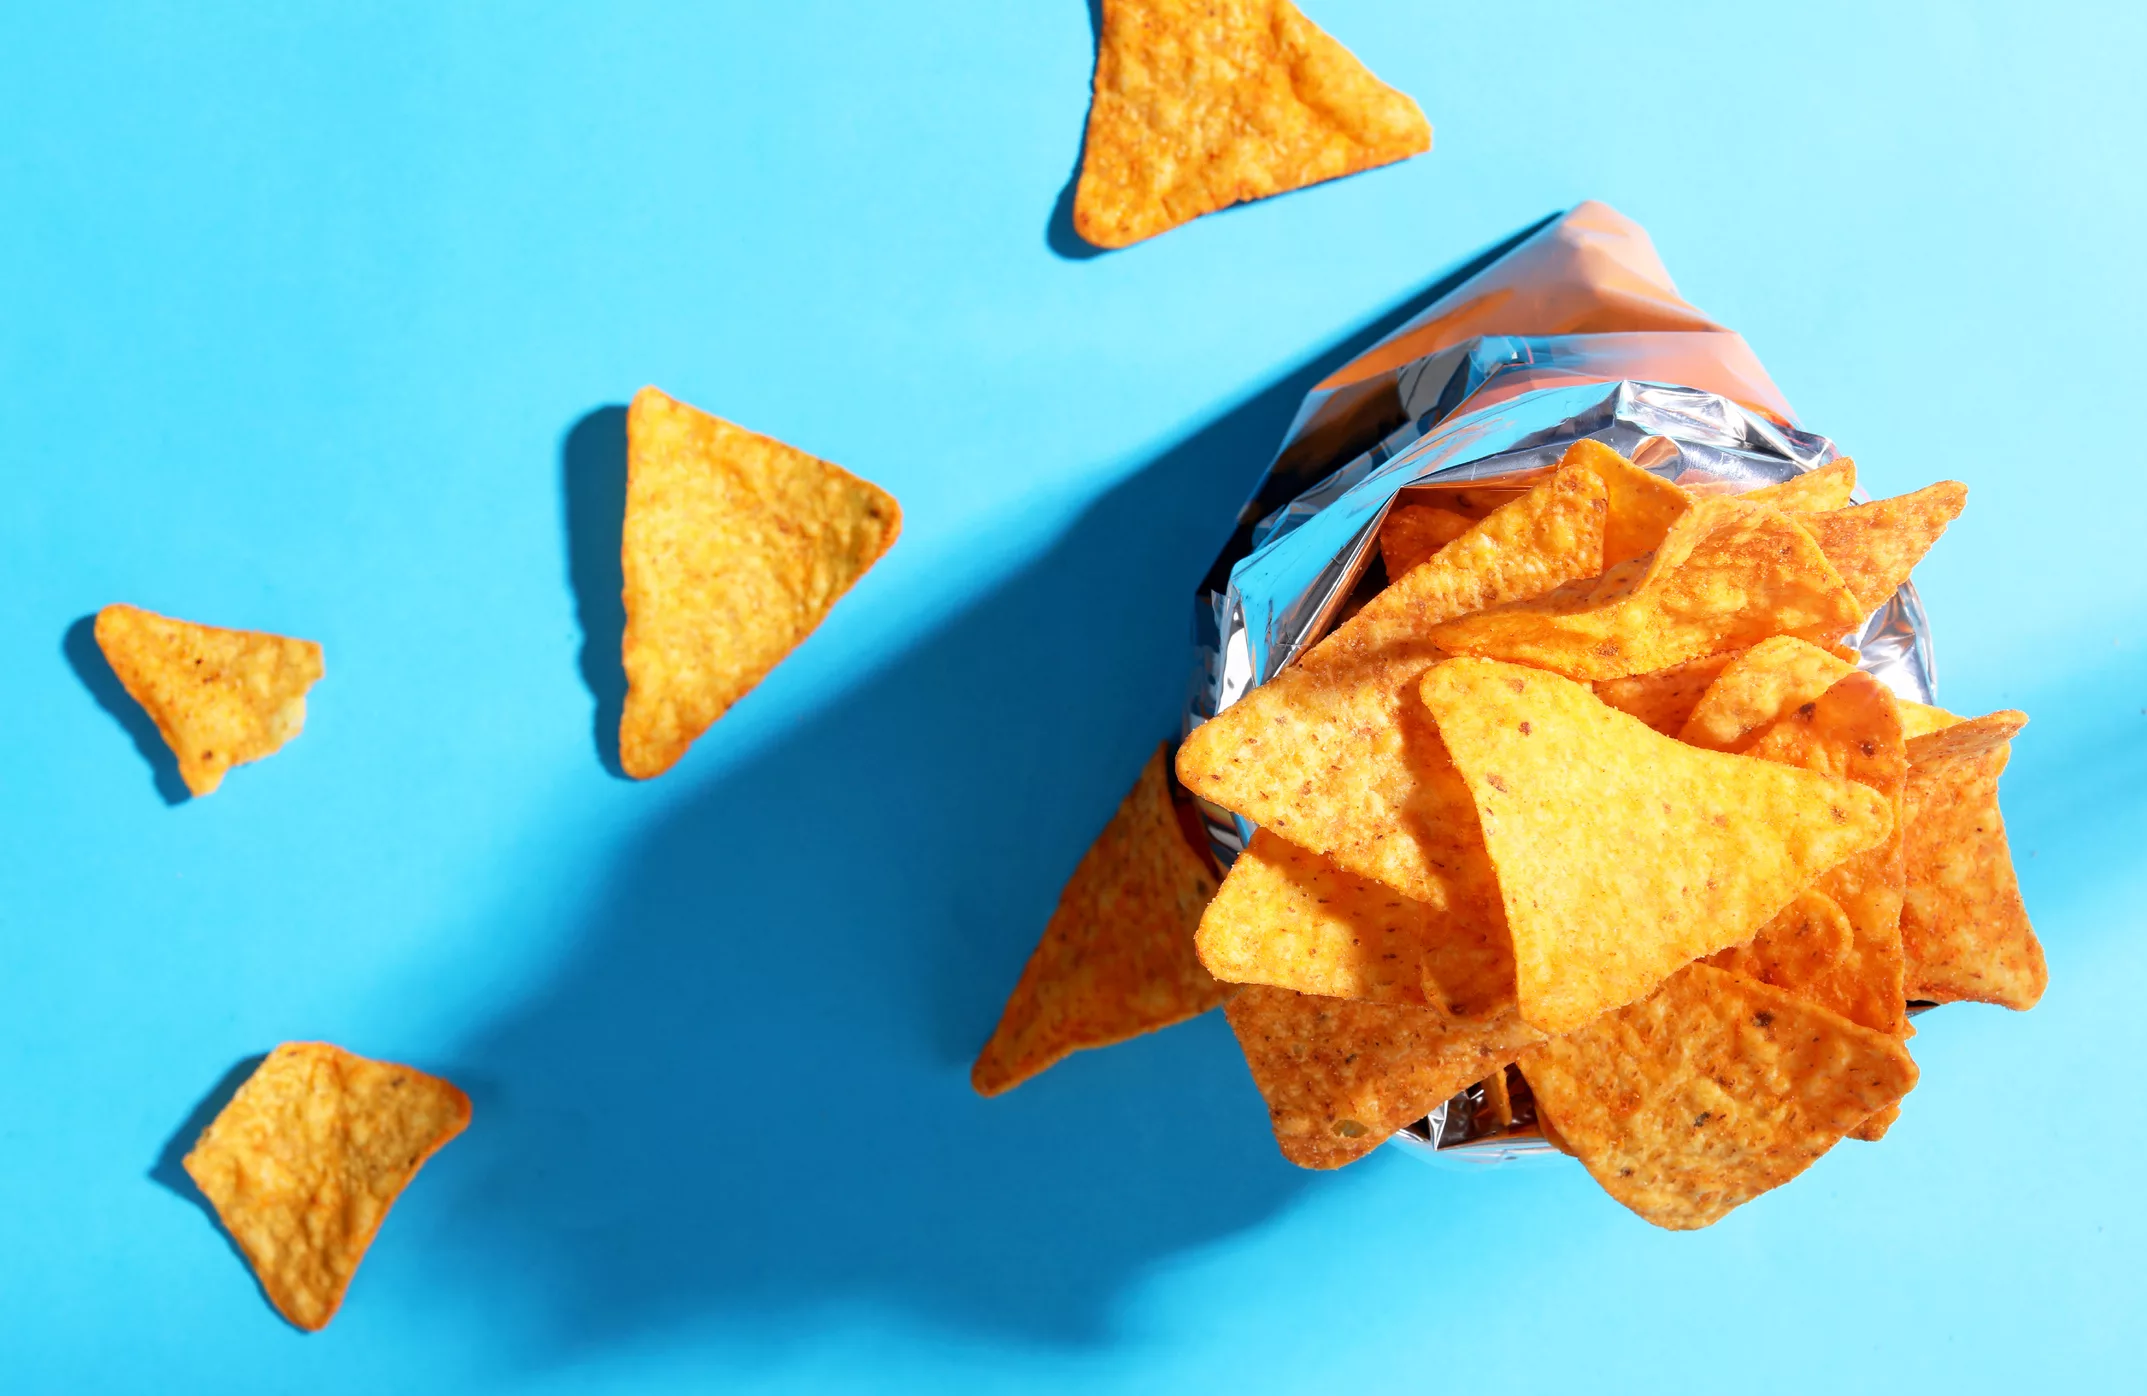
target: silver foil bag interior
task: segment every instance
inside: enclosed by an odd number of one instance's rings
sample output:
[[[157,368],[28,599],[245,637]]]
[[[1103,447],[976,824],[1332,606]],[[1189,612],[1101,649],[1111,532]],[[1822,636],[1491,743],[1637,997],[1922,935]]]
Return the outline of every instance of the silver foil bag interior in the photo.
[[[1551,467],[1576,439],[1597,438],[1656,475],[1699,493],[1734,493],[1785,480],[1838,458],[1829,439],[1782,424],[1721,395],[1675,384],[1626,380],[1589,381],[1588,367],[1650,338],[1690,337],[1689,333],[1478,337],[1413,361],[1382,377],[1381,413],[1369,421],[1378,438],[1367,447],[1363,412],[1355,435],[1320,430],[1334,415],[1331,393],[1312,393],[1195,603],[1195,668],[1182,724],[1187,733],[1290,664],[1326,634],[1355,593],[1385,582],[1377,547],[1378,528],[1403,492],[1414,485],[1498,481]],[[1513,1121],[1489,1121],[1480,1088],[1471,1088],[1395,1136],[1395,1142],[1447,1158],[1491,1162],[1550,1152],[1524,1100]],[[1852,638],[1864,668],[1905,698],[1933,702],[1936,676],[1927,620],[1912,585],[1905,584]],[[1253,826],[1226,810],[1198,801],[1214,853],[1228,867],[1250,838]]]

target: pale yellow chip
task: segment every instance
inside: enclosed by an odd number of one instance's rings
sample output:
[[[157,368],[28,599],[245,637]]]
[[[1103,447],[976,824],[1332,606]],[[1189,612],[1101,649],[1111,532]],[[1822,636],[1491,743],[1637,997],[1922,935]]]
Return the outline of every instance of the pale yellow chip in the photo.
[[[1073,205],[1074,228],[1097,247],[1121,248],[1213,211],[1407,158],[1431,148],[1431,131],[1415,101],[1378,81],[1347,49],[1307,20],[1288,0],[1102,0],[1100,37],[1082,167]]]
[[[1504,904],[1516,965],[1516,989],[1522,1017],[1545,1033],[1565,1032],[1641,996],[1689,961],[1745,941],[1820,874],[1885,838],[1894,824],[1890,802],[1861,785],[1768,762],[1689,748],[1599,701],[1586,687],[1545,672],[1489,660],[1455,659],[1431,668],[1419,690],[1475,803]]]
[[[1696,658],[1661,670],[1619,678],[1596,681],[1591,685],[1597,696],[1610,706],[1640,719],[1654,730],[1675,737],[1685,726],[1700,700],[1722,671],[1746,650]]]
[[[1430,631],[1429,642],[1449,652],[1523,663],[1581,680],[1606,680],[1663,669],[1690,659],[1742,649],[1777,635],[1831,637],[1855,625],[1865,612],[1808,534],[1790,516],[1731,496],[1700,500],[1674,525],[1656,553],[1615,565],[1596,578],[1570,583],[1551,593],[1442,623]]]
[[[1499,914],[1471,803],[1411,687],[1438,654],[1418,637],[1440,620],[1509,598],[1532,595],[1599,569],[1606,496],[1598,477],[1584,470],[1559,471],[1391,585],[1293,665],[1193,732],[1179,752],[1177,773],[1191,791],[1339,864],[1448,914]]]
[[[204,1132],[183,1164],[254,1269],[268,1298],[292,1324],[317,1331],[333,1318],[360,1262],[395,1200],[429,1158],[469,1124],[470,1100],[451,1083],[408,1067],[368,1059],[324,1043],[285,1043],[268,1055]]]
[[[1691,508],[1694,499],[1687,491],[1644,470],[1606,444],[1589,438],[1574,442],[1561,457],[1560,467],[1585,467],[1604,481],[1608,508],[1604,545],[1604,564],[1606,568],[1655,552],[1673,527]]]
[[[1767,985],[1705,965],[1691,965],[1664,983],[1652,996],[1521,1054],[1518,1064],[1535,1098],[1538,1115],[1613,1198],[1656,1226],[1680,1231],[1705,1227],[1739,1205],[1799,1175],[1851,1130],[1898,1100],[1916,1082],[1917,1070],[1900,1042]]]
[[[1982,1001],[2024,1011],[2038,1002],[2048,984],[2045,956],[2025,912],[1998,802],[1998,782],[2009,758],[2011,739],[2027,721],[2025,714],[2008,710],[1963,721],[1910,741],[1904,840],[1907,880],[1902,926],[1910,998],[1935,1002]]]
[[[893,545],[900,528],[900,509],[892,495],[836,466],[644,388],[634,399],[627,415],[628,481],[622,545],[626,621],[622,657],[629,686],[619,729],[619,759],[626,774],[646,779],[668,771],[703,732],[817,628],[838,599]]]
[[[1033,1077],[1077,1050],[1113,1044],[1199,1015],[1221,1002],[1224,991],[1198,962],[1192,937],[1218,882],[1206,856],[1191,844],[1172,804],[1165,751],[1159,747],[1110,821],[1078,865],[1003,1011],[1000,1022],[972,1068],[972,1085],[981,1095],[995,1096]]]
[[[146,711],[175,756],[182,779],[193,796],[215,792],[230,767],[270,756],[303,730],[306,692],[324,675],[323,651],[317,643],[260,632],[226,629],[173,619],[128,605],[109,605],[99,612],[94,625],[95,641],[126,690]]]
[[[1806,513],[1836,510],[1849,505],[1856,483],[1855,465],[1851,458],[1844,457],[1830,463],[1802,473],[1786,481],[1745,492],[1739,497],[1750,501],[1764,503],[1789,512]]]
[[[1912,493],[1849,508],[1798,515],[1796,521],[1810,533],[1852,591],[1866,615],[1885,603],[1909,577],[1913,568],[1965,507],[1967,487],[1957,482],[1940,482]]]
[[[1305,1168],[1337,1168],[1369,1153],[1396,1131],[1543,1039],[1509,1010],[1491,1019],[1458,1024],[1434,1010],[1397,1004],[1376,1004],[1306,995],[1251,984],[1234,993],[1225,1010],[1269,1111],[1275,1137],[1285,1157]]]
[[[1697,704],[1677,736],[1688,744],[1725,752],[1740,751],[1757,733],[1800,705],[1815,700],[1856,667],[1808,641],[1782,635],[1744,651],[1725,667]]]
[[[1476,520],[1456,511],[1429,504],[1404,504],[1390,510],[1378,532],[1379,547],[1390,581],[1398,579],[1474,526]]]
[[[1906,1037],[1904,957],[1900,923],[1905,877],[1902,849],[1907,759],[1896,698],[1870,674],[1852,671],[1811,701],[1800,703],[1748,742],[1746,755],[1857,782],[1884,798],[1895,813],[1894,826],[1884,841],[1851,857],[1823,874],[1812,887],[1840,912],[1849,934],[1837,958],[1823,964],[1812,958],[1821,942],[1800,937],[1813,927],[1775,917],[1736,961],[1715,960],[1722,967],[1740,969],[1838,1012],[1861,1025],[1899,1037]]]
[[[1342,869],[1323,856],[1295,846],[1262,827],[1235,862],[1201,921],[1195,942],[1203,963],[1219,981],[1263,984],[1321,996],[1432,1007],[1454,1017],[1481,1017],[1512,1006],[1513,967],[1510,946],[1497,916],[1453,916]]]

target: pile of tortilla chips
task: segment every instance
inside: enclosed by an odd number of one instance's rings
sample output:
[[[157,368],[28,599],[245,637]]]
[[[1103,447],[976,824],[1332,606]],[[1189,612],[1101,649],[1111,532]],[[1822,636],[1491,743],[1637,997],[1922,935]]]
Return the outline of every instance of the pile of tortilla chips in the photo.
[[[1176,757],[1189,791],[1259,826],[1192,931],[1198,963],[1231,992],[1226,1008],[1286,1156],[1305,1167],[1340,1167],[1465,1089],[1502,1124],[1527,1116],[1622,1203],[1658,1226],[1693,1229],[1797,1175],[1842,1137],[1880,1138],[1915,1082],[1907,1004],[1971,999],[2027,1009],[2047,978],[2013,873],[1995,790],[2020,713],[1966,719],[1894,696],[1840,642],[1897,589],[1965,502],[1957,483],[1853,508],[1854,465],[1845,460],[1745,496],[1696,496],[1586,439],[1504,502],[1421,491],[1390,513],[1381,537],[1391,583],[1296,663],[1195,731]]]

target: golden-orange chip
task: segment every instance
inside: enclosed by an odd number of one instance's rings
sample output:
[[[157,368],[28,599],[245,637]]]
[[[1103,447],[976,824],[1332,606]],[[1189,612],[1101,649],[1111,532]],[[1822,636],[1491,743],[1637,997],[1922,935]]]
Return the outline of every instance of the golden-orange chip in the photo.
[[[1692,506],[1693,497],[1685,490],[1644,470],[1604,443],[1585,438],[1572,444],[1561,458],[1560,467],[1584,467],[1599,477],[1605,486],[1608,508],[1604,545],[1604,564],[1606,568],[1655,552],[1673,527]]]
[[[1676,736],[1684,728],[1700,700],[1724,669],[1746,650],[1696,658],[1661,670],[1614,679],[1600,680],[1591,685],[1597,696],[1607,704],[1639,719],[1663,735]]]
[[[1704,965],[1691,965],[1667,981],[1651,996],[1523,1053],[1518,1060],[1542,1118],[1613,1198],[1653,1224],[1678,1231],[1705,1227],[1742,1203],[1799,1175],[1852,1129],[1899,1099],[1916,1081],[1917,1071],[1901,1043],[1763,983]]]
[[[619,729],[620,765],[634,778],[651,778],[671,768],[703,732],[818,627],[838,599],[895,543],[901,509],[891,495],[839,467],[685,405],[650,387],[635,395],[627,416],[628,480],[622,547],[626,620],[621,653],[629,685]]]
[[[1437,621],[1507,598],[1534,594],[1600,567],[1605,492],[1598,478],[1586,470],[1559,471],[1386,588],[1308,654],[1192,733],[1178,754],[1178,775],[1192,792],[1443,913],[1463,912],[1497,900],[1482,853],[1473,807],[1410,686],[1438,655],[1417,637]]]
[[[1911,493],[1858,506],[1797,516],[1797,521],[1815,539],[1867,613],[1884,604],[1909,577],[1912,570],[1966,504],[1967,487],[1957,482],[1940,482]]]
[[[1815,700],[1854,669],[1854,665],[1813,644],[1791,636],[1779,636],[1747,649],[1728,664],[1700,699],[1678,735],[1685,743],[1727,753],[1740,750],[1761,730],[1804,703]]]
[[[1448,652],[1527,664],[1580,680],[1605,680],[1662,669],[1691,659],[1746,648],[1777,635],[1829,636],[1853,626],[1865,613],[1818,547],[1789,515],[1732,496],[1700,500],[1673,526],[1656,553],[1611,567],[1599,577],[1567,584],[1547,594],[1445,622],[1431,629],[1429,642]]]
[[[1268,1109],[1278,1145],[1289,1160],[1307,1168],[1336,1168],[1370,1152],[1396,1131],[1542,1039],[1510,1009],[1489,1019],[1458,1025],[1433,1009],[1319,997],[1251,984],[1233,995],[1225,1010]]]
[[[1083,857],[1006,1005],[996,1030],[972,1067],[972,1085],[981,1095],[997,1095],[1036,1075],[1078,1049],[1108,1045],[1197,1016],[1220,1002],[1225,992],[1201,965],[1194,951],[1193,933],[1218,883],[1205,856],[1189,843],[1172,806],[1165,752],[1160,747],[1102,833]]]
[[[1195,940],[1202,962],[1219,981],[1256,983],[1329,997],[1428,1006],[1456,1017],[1482,1016],[1512,1006],[1513,960],[1500,923],[1495,917],[1455,917],[1408,898],[1382,884],[1350,874],[1318,854],[1296,847],[1263,827],[1237,859],[1202,919]]]
[[[1082,166],[1073,206],[1074,228],[1084,239],[1100,247],[1121,248],[1213,211],[1407,158],[1431,148],[1431,131],[1415,101],[1378,81],[1355,57],[1285,0],[1102,0],[1100,37]]]
[[[1523,1018],[1546,1033],[1565,1032],[1638,997],[1691,960],[1745,941],[1819,874],[1884,839],[1894,824],[1890,802],[1860,785],[1767,762],[1689,748],[1604,704],[1585,687],[1552,674],[1484,659],[1455,659],[1431,668],[1419,690],[1474,802],[1504,905],[1516,963],[1518,1001]]]
[[[1904,837],[1908,887],[1901,921],[1910,998],[1938,1002],[1973,1000],[2024,1010],[2038,1002],[2047,984],[2047,965],[2024,908],[1998,802],[1998,781],[2009,759],[2011,739],[2028,720],[2018,711],[2002,711],[1957,723],[1910,741]]]
[[[1378,534],[1379,549],[1390,581],[1398,579],[1474,526],[1476,520],[1453,510],[1430,504],[1403,504],[1391,509],[1381,525]]]
[[[195,797],[215,792],[231,766],[263,759],[299,734],[305,722],[305,694],[324,674],[322,648],[316,643],[260,632],[226,629],[169,618],[129,605],[110,605],[99,612],[94,625],[95,640],[125,689],[146,711],[175,756],[182,779]]]
[[[1912,740],[1960,723],[1962,718],[1942,708],[1908,700],[1900,700],[1900,707],[1905,738]]]
[[[183,1162],[252,1266],[267,1296],[292,1324],[312,1332],[334,1316],[361,1261],[389,1210],[425,1161],[469,1124],[471,1103],[453,1084],[410,1068],[372,1060],[324,1043],[285,1043],[270,1053],[212,1122]]]
[[[1786,481],[1752,490],[1738,496],[1748,501],[1768,504],[1782,510],[1799,513],[1821,512],[1841,509],[1849,504],[1856,484],[1855,466],[1852,459],[1844,457],[1825,465],[1802,473]]]

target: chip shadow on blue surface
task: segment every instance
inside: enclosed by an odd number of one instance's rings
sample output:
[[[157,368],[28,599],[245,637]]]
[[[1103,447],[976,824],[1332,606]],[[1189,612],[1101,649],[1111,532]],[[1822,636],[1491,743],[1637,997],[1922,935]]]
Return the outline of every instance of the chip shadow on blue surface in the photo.
[[[578,669],[594,701],[593,738],[598,757],[608,772],[625,780],[618,756],[618,730],[626,689],[621,650],[625,621],[621,548],[626,492],[626,407],[610,404],[587,413],[570,428],[561,447],[561,478],[569,583],[575,595],[577,618],[583,636]]]
[[[548,1310],[540,1327],[564,1354],[627,1339],[653,1323],[760,1323],[834,1302],[889,1306],[952,1327],[1077,1346],[1106,1340],[1119,1296],[1164,1259],[1261,1224],[1313,1182],[1275,1152],[1263,1107],[1220,1014],[1068,1061],[996,1101],[975,1097],[966,1075],[1073,867],[1177,714],[1185,683],[1191,595],[1307,387],[1454,282],[1450,276],[1158,456],[1092,504],[1046,551],[794,729],[691,786],[725,740],[720,722],[657,791],[671,796],[591,887],[551,980],[456,1049],[450,1075],[491,1083],[452,1174],[442,1283],[531,1292]]]
[[[239,1269],[253,1282],[270,1312],[277,1312],[258,1282],[251,1265],[223,1225],[214,1208],[184,1168],[184,1159],[204,1132],[266,1058],[266,1053],[257,1053],[237,1061],[199,1101],[166,1142],[147,1175],[149,1179],[200,1210],[225,1243]]]

